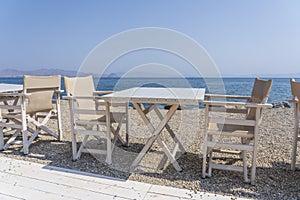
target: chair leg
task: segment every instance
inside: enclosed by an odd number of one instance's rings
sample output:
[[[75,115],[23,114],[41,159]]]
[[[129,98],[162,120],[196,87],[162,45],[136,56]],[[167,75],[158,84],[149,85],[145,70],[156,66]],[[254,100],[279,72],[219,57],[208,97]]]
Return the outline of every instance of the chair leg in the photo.
[[[256,162],[257,152],[255,149],[253,152],[252,164],[251,171],[251,185],[255,185],[255,181],[256,169]]]
[[[77,149],[77,144],[76,135],[73,127],[71,128],[72,136],[72,155],[73,161],[76,161],[77,157],[76,159]]]
[[[208,170],[208,176],[211,177],[212,175],[212,163],[213,153],[213,149],[212,148],[208,148],[209,155]]]
[[[203,155],[202,168],[202,178],[206,178],[206,173],[207,175],[206,170],[206,164],[207,160],[206,162],[207,156],[207,150],[206,141],[204,141]]]
[[[60,97],[58,93],[56,95],[56,106],[57,114],[56,112],[57,118],[57,123],[58,133],[58,137],[59,141],[62,141],[62,129],[61,114],[60,101]]]
[[[126,136],[126,146],[129,147],[129,106],[130,105],[126,104],[125,109],[126,109],[125,113],[126,117],[125,115],[125,122],[126,134],[125,138]]]
[[[294,171],[295,169],[296,164],[297,148],[297,141],[299,128],[298,130],[298,124],[295,124],[293,140],[292,151],[291,169],[292,170]],[[294,122],[296,123],[299,121],[297,120]]]
[[[249,182],[248,175],[247,162],[246,151],[242,151],[241,154],[242,152],[243,166],[244,180],[245,182]]]
[[[24,155],[28,155],[29,153],[29,146],[28,137],[28,133],[27,129],[24,130],[23,128],[22,132],[23,144],[23,151]]]
[[[4,150],[4,138],[3,127],[0,127],[0,150]]]
[[[111,134],[111,129],[110,112],[110,106],[109,102],[107,102],[105,103],[106,113],[106,122],[107,134],[106,132],[107,140],[107,150],[106,163],[111,164],[112,162],[112,151]]]
[[[245,182],[249,182],[248,175],[247,160],[247,151],[241,151],[241,157],[243,161],[243,166],[244,180]],[[242,145],[243,144],[248,144],[251,142],[249,141],[245,138],[241,138]]]

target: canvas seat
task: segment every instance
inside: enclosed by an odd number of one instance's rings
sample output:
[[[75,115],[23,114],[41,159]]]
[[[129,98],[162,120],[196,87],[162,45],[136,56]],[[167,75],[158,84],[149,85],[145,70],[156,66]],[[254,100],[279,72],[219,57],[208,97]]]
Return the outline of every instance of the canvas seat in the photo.
[[[37,136],[42,131],[51,135],[61,141],[62,132],[60,108],[60,94],[62,91],[60,90],[61,76],[27,76],[25,75],[23,79],[23,92],[19,93],[1,93],[0,96],[4,99],[8,99],[14,101],[14,105],[0,105],[0,108],[2,112],[0,126],[0,150],[6,150],[12,143],[19,143],[16,140],[19,134],[22,134],[23,154],[29,154],[29,147]],[[50,130],[47,126],[47,124],[50,119],[55,119],[57,122],[57,131]],[[4,128],[15,132],[5,143],[4,139]],[[53,95],[55,102],[55,108],[53,105]]]
[[[290,79],[291,90],[292,96],[292,100],[288,101],[293,104],[294,112],[294,131],[292,147],[292,153],[291,166],[291,170],[295,170],[296,166],[297,148],[297,144],[299,140],[300,142],[299,127],[299,112],[300,106],[299,106],[300,88],[300,82],[296,82],[294,79]]]
[[[256,164],[256,160],[258,148],[259,127],[262,119],[262,114],[265,108],[272,108],[272,105],[267,103],[268,98],[273,80],[263,80],[256,78],[253,87],[251,96],[217,95],[205,95],[209,99],[203,102],[206,106],[206,115],[205,134],[203,150],[203,158],[202,177],[211,176],[212,174],[212,169],[227,170],[243,172],[244,174],[244,181],[248,183],[247,152],[252,153],[251,176],[251,184],[255,184]],[[230,154],[238,154],[242,159],[242,166],[238,166],[231,164],[224,164],[213,162],[213,157],[217,152],[221,157]],[[218,101],[218,99],[238,99],[240,100],[235,102],[231,101]],[[206,164],[207,155],[209,156],[208,169],[206,168],[207,162]]]
[[[114,105],[121,107],[117,112],[110,112],[111,105],[102,100],[99,95],[112,93],[108,91],[95,91],[93,76],[87,76],[85,77],[76,77],[72,78],[66,77],[64,79],[67,94],[67,98],[69,101],[71,123],[73,159],[74,161],[80,158],[82,152],[96,154],[107,154],[106,162],[110,164],[111,162],[111,152],[116,141],[120,141],[124,145],[128,145],[128,104],[122,104]],[[96,147],[88,147],[87,143],[90,135],[98,140],[102,138],[106,138],[106,150],[102,150]],[[124,141],[120,134],[120,131],[123,124],[125,124],[126,137]],[[80,147],[77,149],[77,142],[78,136],[83,137]],[[111,133],[113,133],[113,142],[112,140]],[[116,124],[116,129],[112,124]]]

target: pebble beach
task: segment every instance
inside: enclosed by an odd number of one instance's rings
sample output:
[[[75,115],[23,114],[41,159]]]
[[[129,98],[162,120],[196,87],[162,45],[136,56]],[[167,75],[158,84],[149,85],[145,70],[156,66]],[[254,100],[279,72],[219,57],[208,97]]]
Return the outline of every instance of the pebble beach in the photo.
[[[24,156],[20,151],[21,145],[13,145],[8,150],[1,152],[1,156],[30,161],[54,166],[72,169],[108,176],[154,184],[188,189],[196,193],[200,191],[225,195],[255,199],[300,199],[300,170],[292,171],[290,169],[291,152],[293,132],[293,112],[292,108],[282,108],[268,109],[264,112],[263,119],[260,129],[259,146],[257,160],[256,184],[253,186],[248,183],[243,183],[243,173],[214,170],[211,178],[201,179],[202,165],[202,159],[201,150],[203,142],[204,130],[204,109],[178,110],[169,123],[171,127],[177,135],[185,148],[186,152],[178,153],[177,156],[179,165],[183,168],[183,172],[177,172],[172,165],[167,160],[162,151],[155,142],[152,147],[140,164],[134,171],[130,171],[130,165],[149,137],[150,133],[138,114],[134,109],[129,109],[130,121],[130,147],[125,147],[116,141],[113,153],[113,163],[109,165],[105,163],[105,157],[97,155],[83,154],[78,161],[72,162],[71,136],[68,106],[67,101],[62,101],[62,107],[63,141],[57,141],[52,137],[44,134],[40,134],[36,141],[30,146],[30,155]],[[171,149],[172,143],[167,131],[163,130],[162,138]],[[90,139],[89,145],[95,145],[105,149],[105,142],[98,141],[94,139]],[[220,162],[236,161],[237,166],[242,163],[238,158],[228,156],[227,160],[220,158]],[[150,112],[150,117],[155,125],[158,123],[155,113]],[[50,120],[50,127],[55,128],[56,124]],[[125,138],[125,130],[121,129],[121,135]],[[163,114],[168,110],[162,110]]]

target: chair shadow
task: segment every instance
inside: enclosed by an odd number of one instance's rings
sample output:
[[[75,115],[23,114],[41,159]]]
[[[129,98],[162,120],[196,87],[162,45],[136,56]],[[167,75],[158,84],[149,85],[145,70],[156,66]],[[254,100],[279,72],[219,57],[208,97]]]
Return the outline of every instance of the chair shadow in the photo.
[[[214,170],[211,178],[202,179],[202,158],[197,154],[188,152],[180,156],[177,160],[179,164],[184,170],[181,172],[177,172],[172,165],[164,158],[159,161],[157,165],[164,168],[156,168],[149,170],[139,170],[131,172],[123,166],[133,162],[136,156],[122,157],[123,165],[119,164],[111,165],[106,164],[104,156],[100,159],[89,154],[82,154],[79,160],[72,162],[71,142],[59,142],[55,140],[37,140],[30,148],[30,154],[25,156],[20,152],[18,148],[11,148],[0,153],[19,159],[24,159],[42,163],[47,163],[46,169],[62,171],[69,169],[68,173],[82,173],[88,176],[90,173],[103,178],[112,178],[121,181],[131,179],[131,175],[138,176],[138,173],[146,177],[155,179],[160,178],[159,182],[153,182],[146,180],[146,182],[157,184],[162,184],[189,189],[198,192],[206,192],[227,195],[233,195],[243,197],[248,197],[258,199],[265,199],[274,195],[278,196],[279,193],[285,198],[295,199],[300,198],[300,170],[292,171],[289,168],[291,164],[283,162],[273,162],[271,167],[257,167],[256,184],[255,186],[243,182],[243,173],[218,170]],[[133,143],[129,147],[125,147],[119,144],[116,145],[116,155],[120,152],[135,155],[143,148],[143,144]],[[149,151],[157,156],[165,157],[162,151],[156,150]],[[117,159],[112,162],[120,162]],[[117,158],[119,159],[123,154]]]

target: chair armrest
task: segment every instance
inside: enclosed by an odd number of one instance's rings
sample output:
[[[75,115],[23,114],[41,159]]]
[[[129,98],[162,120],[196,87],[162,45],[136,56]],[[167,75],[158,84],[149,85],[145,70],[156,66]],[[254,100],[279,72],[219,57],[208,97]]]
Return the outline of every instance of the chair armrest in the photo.
[[[102,95],[109,94],[113,93],[113,91],[94,91],[93,94],[94,96],[98,95]]]
[[[96,100],[95,99],[95,97],[93,96],[64,96],[61,98],[68,100],[84,99]]]
[[[202,103],[206,105],[219,106],[225,106],[229,105],[236,106],[243,106],[247,108],[247,107],[250,108],[254,108],[258,107],[263,108],[271,108],[273,107],[272,104],[261,104],[249,102],[231,102],[227,101],[229,102],[219,101],[203,101]]]
[[[298,103],[299,101],[295,99],[291,99],[293,100],[286,100],[290,103]]]
[[[219,98],[234,99],[242,99],[246,100],[251,99],[251,96],[247,96],[233,95],[228,95],[212,94],[205,94],[205,97],[208,98]]]
[[[222,101],[210,101],[204,100],[206,101],[202,101],[202,104],[214,106],[225,106],[229,105],[236,106],[245,106],[246,104],[246,102],[238,102]]]
[[[273,105],[271,104],[266,103],[262,104],[255,103],[249,102],[247,102],[245,106],[245,107],[252,108],[273,108]]]

